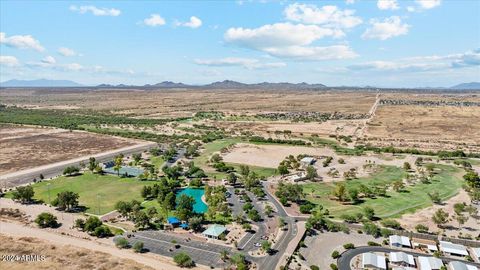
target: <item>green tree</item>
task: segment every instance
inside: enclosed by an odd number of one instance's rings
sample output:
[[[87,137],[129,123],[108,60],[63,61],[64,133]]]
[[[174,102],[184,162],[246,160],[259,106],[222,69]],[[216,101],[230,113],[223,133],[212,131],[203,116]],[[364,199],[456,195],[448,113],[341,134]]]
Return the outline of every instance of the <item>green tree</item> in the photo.
[[[279,165],[277,169],[278,171],[281,175],[285,175],[289,173],[289,171],[287,167],[288,166],[283,165]]]
[[[265,215],[269,216],[273,213],[273,209],[271,205],[267,204],[265,207]]]
[[[410,171],[411,170],[411,166],[409,162],[404,162],[403,167],[405,171]]]
[[[398,180],[394,182],[393,181],[393,185],[392,187],[394,191],[398,192],[402,191],[405,187],[405,185],[403,181],[402,180]]]
[[[88,169],[93,172],[96,168],[98,165],[95,158],[93,157],[91,157],[89,158]]]
[[[265,240],[261,242],[261,247],[262,251],[267,252],[267,253],[270,252],[271,246],[272,246],[271,242],[270,242],[266,240]]]
[[[95,216],[91,216],[85,221],[84,230],[85,231],[91,233],[93,233],[97,227],[99,227],[103,225],[102,221],[97,217]]]
[[[176,201],[176,197],[174,193],[173,192],[169,192],[165,197],[165,198],[162,205],[166,211],[170,211],[175,209]]]
[[[444,224],[448,221],[449,214],[442,209],[438,209],[433,215],[432,217],[432,221],[439,227]]]
[[[478,173],[474,171],[468,171],[463,177],[469,187],[474,188],[480,188],[480,177]]]
[[[138,165],[142,158],[142,155],[139,153],[135,153],[131,155],[133,156],[132,157],[134,161],[135,165]]]
[[[338,200],[342,202],[347,200],[347,192],[346,187],[344,183],[337,183],[334,188],[333,193],[332,195],[336,197]]]
[[[233,186],[235,185],[237,180],[237,176],[234,172],[230,172],[227,176],[227,180],[229,184]]]
[[[373,220],[375,217],[375,213],[373,208],[367,206],[367,207],[364,208],[363,211],[364,216],[369,220]]]
[[[176,209],[176,213],[178,217],[182,220],[188,220],[193,214],[193,206],[195,202],[194,198],[185,194],[181,194],[183,195],[180,195],[177,201]]]
[[[52,203],[53,206],[56,206],[61,210],[69,211],[79,206],[79,200],[78,202],[79,197],[78,193],[77,193],[70,191],[64,191],[57,194],[57,197]]]
[[[428,193],[428,195],[429,197],[433,203],[437,204],[441,204],[442,200],[438,191],[434,191],[430,193]]]
[[[314,166],[310,165],[308,167],[307,165],[306,171],[306,175],[307,179],[311,180],[312,182],[318,175],[317,171]]]
[[[63,174],[67,176],[70,176],[78,174],[80,172],[80,168],[73,166],[69,166],[67,167],[63,170]]]
[[[202,230],[202,228],[203,218],[200,216],[194,216],[188,219],[188,223],[190,227],[194,232],[198,232]]]
[[[34,194],[35,194],[32,186],[19,186],[12,192],[12,196],[13,200],[18,201],[19,201],[22,203],[31,203],[33,200]]]
[[[51,227],[49,228],[54,228],[58,226],[57,219],[57,217],[52,214],[47,212],[43,212],[36,217],[35,222],[36,223],[42,228]]]
[[[135,227],[145,229],[143,228],[148,228],[150,225],[150,219],[147,214],[143,211],[137,211],[134,215],[134,219]]]

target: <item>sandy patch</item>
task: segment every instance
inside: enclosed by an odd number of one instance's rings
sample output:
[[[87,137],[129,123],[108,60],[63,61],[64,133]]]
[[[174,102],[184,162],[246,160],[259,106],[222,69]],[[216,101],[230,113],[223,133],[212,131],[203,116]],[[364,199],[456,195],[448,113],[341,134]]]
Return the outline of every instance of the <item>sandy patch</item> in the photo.
[[[316,156],[321,156],[325,155],[330,156],[334,154],[333,150],[326,148],[319,148],[300,146],[269,145],[258,145],[241,143],[236,145],[227,153],[223,157],[225,162],[236,163],[263,167],[276,168],[284,158],[290,155],[296,156],[300,154],[304,154]]]

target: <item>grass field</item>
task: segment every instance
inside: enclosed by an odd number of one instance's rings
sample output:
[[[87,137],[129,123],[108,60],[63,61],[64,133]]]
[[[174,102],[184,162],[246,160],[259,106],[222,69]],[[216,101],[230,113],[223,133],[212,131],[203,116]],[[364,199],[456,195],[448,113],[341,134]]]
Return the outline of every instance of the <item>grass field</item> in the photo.
[[[343,214],[351,214],[359,212],[366,206],[372,207],[375,211],[376,215],[381,218],[392,217],[398,217],[406,213],[412,213],[419,209],[433,205],[428,195],[429,192],[437,191],[443,200],[447,199],[455,195],[461,187],[462,181],[461,176],[461,170],[452,166],[435,164],[436,174],[430,184],[425,184],[417,183],[416,185],[407,187],[405,192],[387,191],[387,197],[379,197],[375,199],[366,199],[361,203],[356,205],[342,204],[336,200],[330,199],[330,195],[334,187],[333,183],[313,183],[304,185],[304,190],[307,195],[307,199],[328,209],[333,216],[339,217]],[[403,178],[405,173],[402,169],[397,167],[385,166],[371,176],[345,182],[348,188],[353,188],[357,187],[362,183],[368,186],[383,185]]]
[[[51,201],[55,198],[57,194],[63,191],[72,191],[78,193],[80,205],[87,207],[86,212],[94,214],[104,214],[114,210],[114,206],[116,202],[121,200],[128,201],[135,199],[139,201],[143,201],[140,192],[144,185],[153,185],[155,181],[140,181],[135,178],[122,178],[112,175],[101,175],[86,173],[82,175],[73,177],[63,177],[53,180],[40,182],[33,185],[35,193],[35,199],[41,200],[49,204],[49,193]]]
[[[163,157],[159,156],[152,156],[150,159],[150,163],[156,167],[154,168],[160,169],[163,164],[164,164],[165,160],[164,161]]]
[[[209,167],[208,162],[209,157],[215,152],[217,152],[226,147],[242,142],[242,140],[238,138],[231,138],[213,141],[204,145],[204,150],[199,157],[194,158],[195,165],[205,170],[209,177],[213,177],[217,179],[221,179],[226,177],[226,173],[213,171],[213,168]],[[276,170],[271,168],[260,167],[254,166],[249,166],[251,170],[256,172],[260,176],[264,177],[268,177],[276,174]],[[233,166],[238,173],[241,164],[227,163],[229,165]]]

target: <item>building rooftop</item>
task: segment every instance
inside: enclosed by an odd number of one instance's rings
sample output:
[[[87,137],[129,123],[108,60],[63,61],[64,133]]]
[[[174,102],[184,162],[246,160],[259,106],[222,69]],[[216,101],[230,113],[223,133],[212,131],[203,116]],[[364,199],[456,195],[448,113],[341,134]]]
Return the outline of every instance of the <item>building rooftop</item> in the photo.
[[[404,252],[392,252],[389,254],[389,258],[390,262],[403,263],[401,262],[406,263],[410,265],[415,265],[414,257],[411,255]]]
[[[204,235],[217,237],[219,236],[226,231],[226,227],[218,224],[214,224],[212,225],[202,233]]]
[[[467,251],[465,246],[459,244],[455,244],[450,242],[444,241],[440,241],[440,249],[443,253],[444,252],[452,254],[465,256],[469,255]]]
[[[444,265],[442,261],[442,260],[439,259],[434,257],[429,257],[419,256],[418,258],[420,269],[421,270],[432,270],[439,269]]]
[[[391,245],[394,244],[399,244],[403,246],[407,246],[411,247],[410,239],[408,237],[404,236],[395,235],[391,235],[390,237],[389,235],[389,240]]]
[[[455,261],[453,261],[448,264],[451,270],[478,270],[478,268],[476,266],[463,263],[464,262]]]
[[[387,269],[386,264],[386,260],[384,256],[373,254],[375,253],[363,253],[362,256],[362,264],[363,268],[368,268],[368,265],[374,266],[374,267],[383,269]]]
[[[480,258],[480,248],[471,248],[473,253],[472,255],[477,256],[475,257]]]

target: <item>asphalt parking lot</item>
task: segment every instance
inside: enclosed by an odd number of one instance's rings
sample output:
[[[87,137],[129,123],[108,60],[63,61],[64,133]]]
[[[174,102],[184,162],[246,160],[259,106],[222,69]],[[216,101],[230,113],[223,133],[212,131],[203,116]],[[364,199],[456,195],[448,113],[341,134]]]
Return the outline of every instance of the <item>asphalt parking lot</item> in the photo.
[[[180,252],[186,252],[197,263],[202,264],[207,266],[222,267],[226,266],[226,263],[221,260],[220,252],[226,250],[231,254],[235,253],[231,248],[224,246],[196,241],[187,241],[187,239],[181,237],[177,237],[170,234],[158,231],[142,231],[134,234],[135,236],[128,238],[132,245],[135,241],[140,241],[144,243],[144,248],[149,250],[149,252],[171,257]],[[176,245],[171,241],[176,240]],[[174,246],[179,245],[178,249]]]

